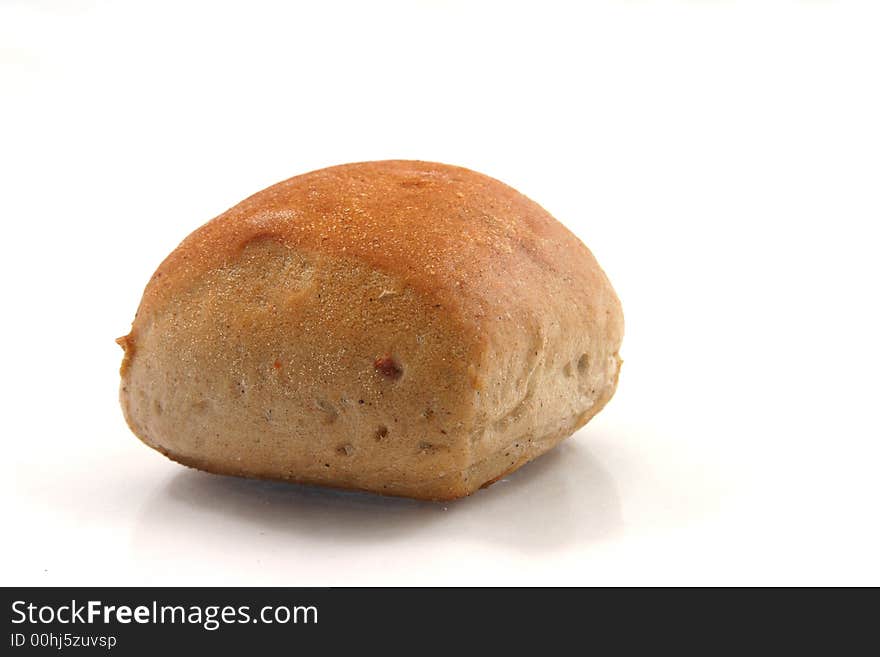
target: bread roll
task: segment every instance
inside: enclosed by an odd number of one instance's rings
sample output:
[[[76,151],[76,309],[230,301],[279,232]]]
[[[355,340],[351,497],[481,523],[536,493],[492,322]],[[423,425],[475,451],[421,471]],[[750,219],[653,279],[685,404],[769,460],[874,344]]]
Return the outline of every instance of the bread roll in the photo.
[[[618,379],[623,320],[619,299],[588,248],[540,206],[501,182],[464,168],[418,161],[380,161],[337,166],[294,177],[257,193],[193,232],[163,261],[147,285],[130,333],[118,340],[125,352],[121,370],[121,403],[128,425],[142,441],[179,463],[215,473],[301,482],[425,499],[446,500],[469,495],[542,454],[589,421],[612,398]]]

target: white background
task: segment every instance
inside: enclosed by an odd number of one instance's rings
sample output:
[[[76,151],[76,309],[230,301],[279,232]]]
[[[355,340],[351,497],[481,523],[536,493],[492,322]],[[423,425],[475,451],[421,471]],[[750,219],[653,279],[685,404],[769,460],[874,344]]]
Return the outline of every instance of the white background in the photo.
[[[2,584],[246,584],[265,585],[463,584],[880,584],[877,259],[880,206],[880,11],[870,2],[401,2],[397,3],[123,2],[0,1],[0,215],[2,238],[3,527]],[[590,245],[623,300],[627,326],[619,394],[601,415],[559,448],[491,488],[459,502],[440,505],[216,477],[185,469],[143,446],[125,426],[116,400],[121,351],[113,340],[128,331],[144,285],[162,258],[189,232],[246,196],[283,178],[335,163],[387,158],[436,160],[467,166],[506,181],[538,201]]]

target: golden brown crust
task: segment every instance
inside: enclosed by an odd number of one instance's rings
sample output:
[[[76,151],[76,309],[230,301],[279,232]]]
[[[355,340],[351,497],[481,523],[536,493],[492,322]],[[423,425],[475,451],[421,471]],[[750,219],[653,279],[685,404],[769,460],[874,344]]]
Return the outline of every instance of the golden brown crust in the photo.
[[[247,244],[264,239],[278,240],[301,251],[334,254],[359,260],[371,268],[399,276],[402,282],[457,310],[462,317],[477,322],[494,321],[493,311],[506,311],[521,305],[523,292],[536,297],[557,293],[560,283],[583,291],[585,298],[604,278],[599,267],[584,267],[585,260],[595,262],[587,248],[561,224],[527,197],[494,179],[460,167],[415,161],[379,161],[336,166],[287,179],[250,197],[191,234],[158,268],[145,292],[140,311],[148,313],[178,289],[195,281],[205,272],[237,257]],[[514,284],[516,276],[529,280],[528,291]]]
[[[148,284],[129,336],[119,340],[124,349],[122,404],[132,429],[146,442],[179,461],[217,472],[303,481],[432,499],[460,497],[542,453],[587,421],[610,399],[616,385],[623,323],[619,300],[587,247],[538,205],[495,179],[458,167],[424,162],[390,161],[342,165],[291,178],[252,196],[194,232],[160,266]],[[326,472],[314,466],[327,460]]]

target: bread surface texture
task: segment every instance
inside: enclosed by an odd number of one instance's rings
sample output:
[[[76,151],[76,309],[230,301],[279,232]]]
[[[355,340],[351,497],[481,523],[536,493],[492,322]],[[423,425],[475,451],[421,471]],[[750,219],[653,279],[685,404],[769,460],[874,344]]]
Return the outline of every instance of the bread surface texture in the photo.
[[[217,473],[293,481],[425,499],[448,500],[471,494],[545,452],[589,421],[612,397],[618,380],[623,323],[620,301],[588,248],[536,203],[495,179],[460,167],[419,161],[380,161],[337,166],[294,177],[255,194],[190,234],[161,264],[148,283],[130,333],[118,341],[124,350],[120,400],[129,427],[143,442],[182,464]]]

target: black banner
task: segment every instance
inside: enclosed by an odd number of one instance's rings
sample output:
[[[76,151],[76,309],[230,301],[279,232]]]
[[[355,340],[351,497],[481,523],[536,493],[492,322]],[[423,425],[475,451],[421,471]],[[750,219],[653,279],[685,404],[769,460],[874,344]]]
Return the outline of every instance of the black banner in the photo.
[[[761,649],[787,649],[805,640],[814,648],[825,646],[837,653],[844,647],[861,645],[873,624],[874,605],[859,605],[856,596],[834,592],[831,602],[824,593],[776,590],[770,591],[563,589],[475,589],[145,588],[3,588],[6,630],[4,654],[38,654],[61,651],[70,654],[150,654],[188,650],[254,653],[258,649],[331,652],[355,649],[384,654],[444,650],[471,654],[478,646],[498,652],[531,648],[542,654],[549,648],[614,646],[619,650],[670,647]]]

